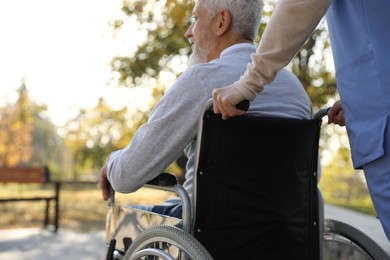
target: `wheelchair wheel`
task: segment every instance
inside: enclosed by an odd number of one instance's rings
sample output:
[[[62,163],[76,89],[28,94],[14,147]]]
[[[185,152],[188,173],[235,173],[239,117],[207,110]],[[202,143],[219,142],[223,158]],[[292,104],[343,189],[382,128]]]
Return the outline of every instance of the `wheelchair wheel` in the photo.
[[[139,235],[132,243],[128,249],[124,257],[125,260],[146,259],[180,259],[209,260],[213,258],[207,251],[195,238],[183,230],[173,226],[160,225],[146,230]]]
[[[347,224],[331,219],[325,219],[324,249],[324,260],[333,259],[345,260],[352,259],[366,259],[383,260],[390,259],[389,257],[379,245],[365,234],[353,227]]]

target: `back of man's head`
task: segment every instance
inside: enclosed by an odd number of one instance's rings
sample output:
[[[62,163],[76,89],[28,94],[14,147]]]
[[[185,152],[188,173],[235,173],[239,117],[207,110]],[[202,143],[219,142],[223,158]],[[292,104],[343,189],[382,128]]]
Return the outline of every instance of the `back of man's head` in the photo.
[[[263,4],[261,0],[204,0],[205,5],[209,11],[209,16],[212,17],[222,10],[228,10],[232,17],[233,31],[243,38],[254,41],[259,30]]]

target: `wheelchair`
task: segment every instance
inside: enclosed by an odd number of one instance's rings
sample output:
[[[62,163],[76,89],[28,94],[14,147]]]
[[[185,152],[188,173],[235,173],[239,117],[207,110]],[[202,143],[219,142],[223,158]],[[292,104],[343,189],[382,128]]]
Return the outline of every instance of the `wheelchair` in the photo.
[[[197,161],[194,177],[194,196],[190,199],[184,188],[177,183],[176,177],[165,172],[144,186],[147,187],[176,193],[181,200],[182,208],[182,218],[171,217],[115,203],[115,193],[113,190],[109,201],[106,226],[107,259],[278,259],[377,259],[384,260],[390,258],[373,240],[355,228],[339,221],[324,218],[324,204],[321,193],[317,185],[318,153],[321,124],[326,111],[322,110],[311,120],[257,117],[248,115],[223,120],[212,112],[212,99],[206,105],[200,117],[197,139]]]

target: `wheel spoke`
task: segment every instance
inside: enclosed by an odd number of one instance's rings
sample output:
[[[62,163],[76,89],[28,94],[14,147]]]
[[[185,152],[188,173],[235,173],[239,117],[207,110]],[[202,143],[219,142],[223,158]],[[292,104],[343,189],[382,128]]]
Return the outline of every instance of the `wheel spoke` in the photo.
[[[364,260],[368,260],[372,259],[377,260],[381,260],[390,259],[389,257],[379,245],[369,237],[355,228],[345,223],[329,219],[325,219],[324,254],[324,259],[334,259],[347,260],[351,259]]]
[[[143,251],[152,248],[162,253],[159,259],[180,259],[211,260],[212,258],[205,248],[192,236],[183,230],[176,227],[162,225],[164,226],[159,226],[146,230],[135,239],[125,255],[124,259],[131,259],[136,254],[141,251],[148,252],[155,257],[156,255],[155,251]],[[170,256],[168,257],[161,257],[165,254]]]

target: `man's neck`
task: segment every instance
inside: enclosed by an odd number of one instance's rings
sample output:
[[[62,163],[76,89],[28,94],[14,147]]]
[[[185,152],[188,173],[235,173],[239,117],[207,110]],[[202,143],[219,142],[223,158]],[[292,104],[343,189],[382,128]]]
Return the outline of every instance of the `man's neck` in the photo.
[[[220,57],[221,57],[226,54],[235,49],[243,47],[253,46],[253,43],[245,42],[241,42],[243,43],[237,43],[230,46],[225,49],[221,52]]]
[[[246,43],[252,44],[254,43],[249,40],[245,39],[236,37],[230,37],[226,38],[226,37],[222,39],[217,43],[217,47],[216,49],[217,53],[216,58],[219,58],[226,49],[237,44]]]
[[[223,51],[231,46],[242,43],[246,43],[253,44],[253,42],[247,39],[242,38],[237,36],[230,33],[216,39],[214,43],[213,51],[211,53],[209,61],[216,59],[220,57]]]

